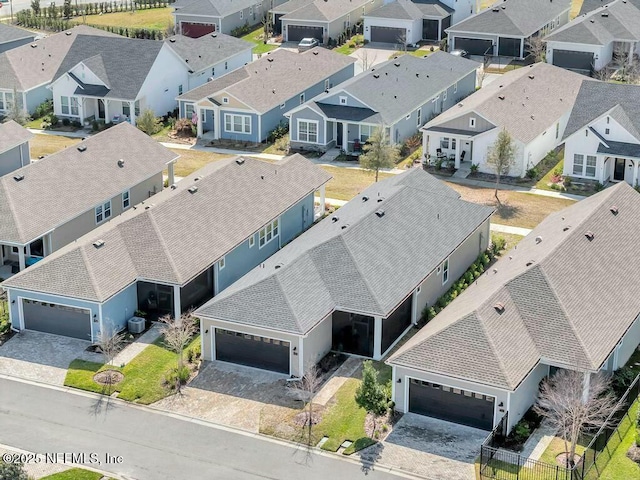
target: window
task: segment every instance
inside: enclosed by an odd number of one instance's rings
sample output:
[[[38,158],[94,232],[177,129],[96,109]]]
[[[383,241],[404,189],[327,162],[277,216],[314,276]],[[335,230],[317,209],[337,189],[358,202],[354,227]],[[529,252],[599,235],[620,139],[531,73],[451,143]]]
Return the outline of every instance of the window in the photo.
[[[203,109],[201,112],[201,121],[202,123],[206,123],[206,110]]]
[[[0,92],[0,110],[4,110],[4,93]]]
[[[576,175],[582,175],[584,164],[584,155],[580,154],[574,154],[573,170],[573,174]]]
[[[130,103],[127,101],[123,101],[121,102],[122,110],[122,114],[128,118],[129,116],[130,118]]]
[[[225,263],[226,257],[224,256],[219,260],[218,264],[219,270],[221,270],[225,268]]]
[[[328,79],[326,79],[324,83],[324,87],[326,91],[327,90],[330,88],[330,80]]]
[[[559,122],[557,122],[555,128],[555,138],[558,139],[559,137],[559,129],[560,127]]]
[[[125,210],[130,207],[130,191],[128,190],[122,193],[122,204],[123,210]]]
[[[597,157],[592,155],[587,155],[585,163],[585,155],[581,154],[574,154],[574,157],[572,173],[575,175],[590,177],[595,177],[596,175]]]
[[[457,92],[457,82],[456,82],[453,87],[453,93],[456,94]]]
[[[229,98],[227,97],[223,97],[222,102],[223,100],[223,104],[228,104],[229,102]]]
[[[194,112],[194,105],[192,104],[185,104],[185,118],[191,119],[192,116]]]
[[[68,115],[69,113],[69,97],[63,96],[61,98],[61,113],[64,115]]]
[[[448,92],[446,89],[442,94],[443,101],[446,101],[447,100]]]
[[[274,239],[278,237],[279,229],[278,218],[272,222],[268,224],[259,231],[259,248],[261,248],[270,242]]]
[[[215,67],[212,67],[211,72],[211,76],[214,77],[215,75]]]
[[[243,115],[225,114],[225,132],[251,134],[251,117],[247,115]]]
[[[597,158],[596,156],[588,155],[586,159],[585,176],[590,177],[595,177],[596,175],[596,170]]]
[[[606,123],[609,124],[610,122],[610,117],[607,116],[606,119]]]
[[[252,248],[255,244],[255,237],[253,234],[250,238],[249,236],[249,248]]]
[[[469,127],[471,128],[475,128],[476,124],[476,118],[474,117],[470,117],[469,120]]]
[[[95,210],[96,223],[98,224],[111,217],[111,201],[107,201],[107,202],[96,207]]]
[[[78,116],[79,114],[78,100],[77,97],[70,97],[70,105],[71,115]]]
[[[442,281],[443,285],[447,283],[448,282],[449,266],[449,259],[447,258],[444,262],[442,266]]]
[[[442,137],[440,141],[440,148],[443,149],[449,149],[449,138],[447,137]]]
[[[178,95],[182,95],[183,91],[183,86],[181,83],[178,87]]]
[[[253,14],[253,8],[251,5],[249,8],[249,15],[252,16]]]
[[[605,129],[605,134],[608,135],[610,134],[610,129],[608,128]]]
[[[7,110],[12,108],[14,99],[13,98],[13,93],[7,92],[5,94],[5,100]]]
[[[420,107],[417,111],[417,126],[420,127],[421,125],[421,111]]]
[[[347,105],[347,101],[348,101],[346,96],[340,96],[339,99],[341,105]]]
[[[225,61],[225,70],[229,69],[228,68],[228,63],[229,62]]]
[[[310,143],[318,143],[318,122],[314,121],[302,120],[298,120],[298,141]]]
[[[301,94],[300,94],[299,98],[299,102],[300,104],[304,103],[305,99],[305,94],[303,93]]]
[[[240,12],[240,19],[243,19],[244,17],[244,13],[242,9]]]
[[[368,125],[360,125],[360,139],[361,143],[363,143],[367,141],[370,136],[374,133],[376,127]]]
[[[134,103],[134,113],[136,117],[140,116],[140,104],[139,100],[136,100]]]
[[[453,138],[451,140],[451,149],[454,150],[456,149],[456,140],[457,139]]]

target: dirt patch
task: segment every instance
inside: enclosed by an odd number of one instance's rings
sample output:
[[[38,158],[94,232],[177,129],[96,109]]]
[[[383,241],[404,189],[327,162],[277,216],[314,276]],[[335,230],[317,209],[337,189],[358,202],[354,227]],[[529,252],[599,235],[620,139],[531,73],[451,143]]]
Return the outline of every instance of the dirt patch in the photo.
[[[93,380],[97,383],[104,386],[113,385],[119,383],[124,379],[124,375],[120,372],[115,370],[105,370],[94,374]]]
[[[309,412],[305,408],[305,411],[298,413],[293,419],[293,423],[298,426],[309,426]],[[317,425],[322,419],[322,412],[320,408],[314,408],[311,417],[311,421],[312,425]]]
[[[370,413],[366,415],[365,419],[364,428],[366,435],[370,438],[379,441],[383,440],[392,432],[394,424],[402,417],[402,414],[397,412],[389,411],[385,416],[375,416]]]
[[[628,451],[627,453],[627,457],[640,465],[640,446],[638,446],[632,445]]]
[[[556,462],[559,466],[563,467],[567,467],[568,463],[568,458],[569,454],[565,452],[562,453],[556,456]],[[576,454],[574,456],[574,464],[580,461],[580,455]]]

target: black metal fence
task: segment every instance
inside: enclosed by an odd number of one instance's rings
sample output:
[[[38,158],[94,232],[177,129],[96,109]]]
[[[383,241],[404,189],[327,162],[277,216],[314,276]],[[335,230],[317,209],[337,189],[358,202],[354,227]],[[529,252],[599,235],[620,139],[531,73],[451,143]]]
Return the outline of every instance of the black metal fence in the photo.
[[[630,407],[640,396],[640,375],[638,375],[619,402],[619,407],[610,417],[606,423],[594,436],[574,468],[566,468],[540,461],[532,460],[517,453],[501,448],[503,441],[507,434],[508,418],[506,414],[482,444],[480,455],[480,480],[597,480],[608,463],[614,452],[630,429],[635,427],[636,418],[630,414]]]

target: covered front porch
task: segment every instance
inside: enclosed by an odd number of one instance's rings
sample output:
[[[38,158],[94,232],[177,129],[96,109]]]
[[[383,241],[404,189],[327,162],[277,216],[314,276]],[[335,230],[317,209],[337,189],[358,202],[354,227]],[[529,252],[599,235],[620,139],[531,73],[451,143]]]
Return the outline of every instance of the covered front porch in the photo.
[[[142,106],[140,100],[135,101],[110,99],[87,96],[79,96],[78,115],[84,125],[94,121],[101,121],[115,124],[123,122],[128,122],[135,125],[136,119],[140,114]]]
[[[625,181],[632,186],[637,186],[639,180],[640,154],[640,145],[623,142],[607,141],[606,144],[600,143],[595,157],[597,166],[594,173],[592,168],[593,156],[576,154],[574,156],[573,173],[594,177],[602,184],[608,181],[615,182]]]
[[[6,242],[4,243],[0,242],[0,279],[6,279],[30,266],[34,264],[52,252],[51,241],[51,235],[47,234],[25,245],[14,244]]]
[[[470,166],[472,162],[473,146],[473,140],[470,135],[460,134],[456,134],[448,132],[438,132],[429,130],[423,133],[423,152],[425,152],[425,159],[429,165],[434,165],[439,162],[442,166],[446,163],[448,167],[451,163],[457,170],[464,166]]]

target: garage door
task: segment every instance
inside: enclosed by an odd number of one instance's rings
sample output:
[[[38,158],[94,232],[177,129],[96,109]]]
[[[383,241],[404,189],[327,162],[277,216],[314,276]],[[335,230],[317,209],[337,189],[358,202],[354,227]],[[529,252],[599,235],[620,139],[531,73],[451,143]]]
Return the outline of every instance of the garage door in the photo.
[[[499,38],[498,47],[498,55],[503,56],[520,57],[521,39],[507,38]]]
[[[589,52],[582,52],[562,50],[553,50],[553,65],[567,69],[579,71],[582,73],[590,73],[594,62],[593,53]]]
[[[207,34],[215,31],[216,24],[204,24],[185,22],[181,22],[182,35],[193,38],[198,38]]]
[[[22,304],[23,310],[24,327],[27,329],[56,334],[91,341],[91,320],[89,311],[87,310],[70,307],[49,303],[45,303],[24,299]]]
[[[289,361],[290,355],[288,342],[222,329],[216,329],[215,338],[216,360],[229,362],[282,373],[289,374]]]
[[[472,55],[483,55],[489,50],[488,54],[492,53],[491,49],[493,44],[491,40],[475,39],[471,38],[459,37],[455,37],[454,44],[453,48],[457,49],[461,49],[466,51]]]
[[[494,409],[494,397],[487,396],[419,380],[411,379],[409,383],[409,411],[415,413],[433,417],[490,431],[493,427]]]
[[[402,28],[396,28],[377,26],[371,26],[371,41],[374,42],[389,43],[400,44],[400,43],[404,44],[406,41],[406,30]]]
[[[293,25],[289,25],[287,28],[288,33],[287,38],[288,41],[293,41],[298,42],[304,38],[316,38],[321,44],[323,41],[323,31],[322,27],[297,26]]]

